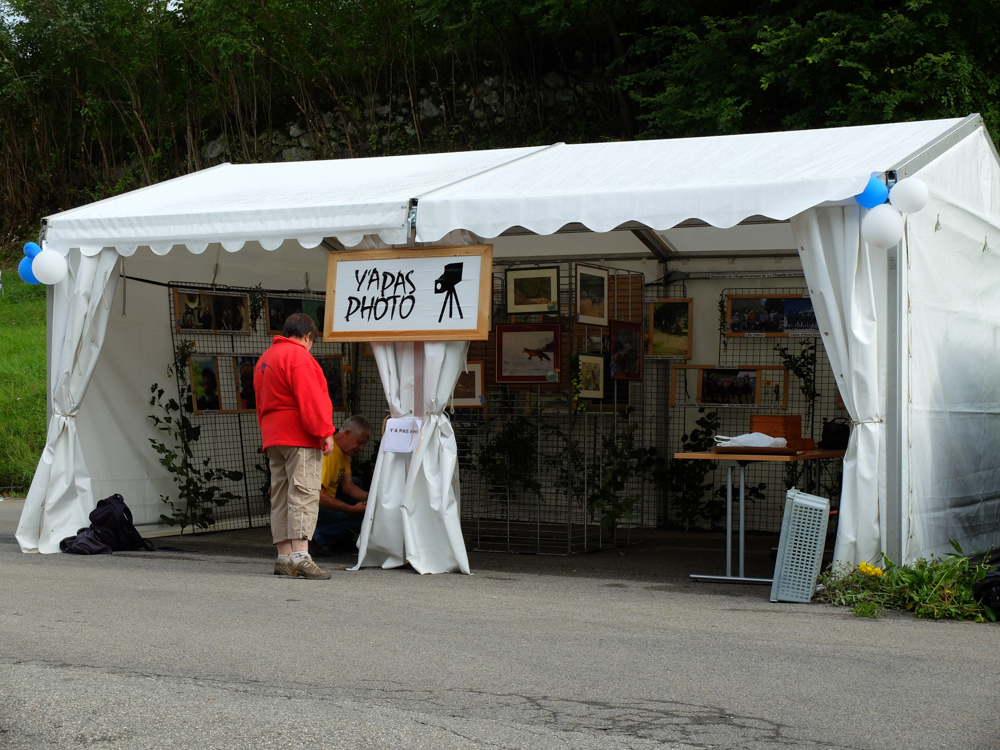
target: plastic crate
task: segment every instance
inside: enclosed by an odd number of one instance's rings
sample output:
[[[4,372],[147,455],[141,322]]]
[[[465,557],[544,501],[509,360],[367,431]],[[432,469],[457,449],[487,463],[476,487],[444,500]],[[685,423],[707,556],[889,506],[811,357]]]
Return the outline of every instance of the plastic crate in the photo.
[[[816,581],[821,568],[828,527],[830,504],[829,499],[803,493],[793,487],[787,493],[778,551],[770,597],[770,601],[809,602],[814,594]]]

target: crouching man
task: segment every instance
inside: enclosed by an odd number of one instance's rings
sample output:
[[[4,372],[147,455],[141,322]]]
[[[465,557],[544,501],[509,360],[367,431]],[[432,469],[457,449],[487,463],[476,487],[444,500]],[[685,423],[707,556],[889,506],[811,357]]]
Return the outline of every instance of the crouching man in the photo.
[[[333,435],[333,450],[324,458],[320,493],[318,519],[313,538],[314,550],[325,552],[339,551],[345,548],[355,547],[365,513],[368,495],[367,484],[355,479],[351,467],[351,458],[359,453],[368,442],[371,431],[370,423],[363,416],[355,415],[347,419]]]

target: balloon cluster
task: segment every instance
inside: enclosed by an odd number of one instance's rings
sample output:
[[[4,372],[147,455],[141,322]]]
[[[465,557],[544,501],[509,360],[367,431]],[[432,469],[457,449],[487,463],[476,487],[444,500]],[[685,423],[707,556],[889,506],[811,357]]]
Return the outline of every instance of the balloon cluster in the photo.
[[[49,249],[44,250],[36,243],[28,241],[23,248],[25,257],[21,260],[18,266],[18,272],[21,278],[28,284],[58,284],[67,274],[67,264],[65,258],[56,251]]]
[[[903,235],[903,219],[901,213],[914,213],[920,210],[926,205],[929,196],[927,186],[917,178],[906,178],[896,183],[891,190],[876,176],[872,176],[863,192],[855,196],[856,203],[869,210],[862,221],[861,232],[866,243],[874,249],[883,250],[898,244]]]

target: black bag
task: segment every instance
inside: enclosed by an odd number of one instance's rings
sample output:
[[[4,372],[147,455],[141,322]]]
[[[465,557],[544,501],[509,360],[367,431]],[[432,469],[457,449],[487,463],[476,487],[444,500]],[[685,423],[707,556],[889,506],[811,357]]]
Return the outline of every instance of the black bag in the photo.
[[[849,442],[851,430],[850,424],[848,420],[843,418],[828,420],[824,419],[823,423],[819,448],[830,450],[846,450]]]
[[[77,535],[62,539],[59,544],[61,552],[81,555],[102,554],[112,554],[112,548],[102,537],[102,529],[83,528],[78,531]]]
[[[91,528],[99,531],[101,537],[110,547],[114,551],[127,551],[143,549],[151,551],[156,547],[150,542],[142,538],[134,526],[131,512],[120,494],[115,494],[107,498],[99,501],[96,507],[90,514]]]
[[[994,569],[986,575],[986,577],[978,581],[973,584],[973,594],[976,599],[991,610],[998,620],[1000,620],[1000,570]]]
[[[92,554],[110,554],[114,551],[125,551],[143,549],[150,551],[155,550],[155,546],[150,542],[142,538],[133,525],[132,515],[121,495],[116,494],[98,502],[96,507],[90,514],[91,527],[78,530],[76,536],[64,538],[59,545],[62,552],[87,555]]]

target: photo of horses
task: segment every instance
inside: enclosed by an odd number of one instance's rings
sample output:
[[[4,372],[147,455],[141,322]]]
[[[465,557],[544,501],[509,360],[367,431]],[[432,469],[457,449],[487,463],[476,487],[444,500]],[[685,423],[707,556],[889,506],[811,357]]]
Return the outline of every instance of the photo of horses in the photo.
[[[754,369],[703,369],[701,375],[698,402],[702,404],[731,405],[756,405],[758,397],[758,371]]]
[[[708,405],[720,407],[746,407],[788,409],[788,368],[778,365],[747,365],[736,367],[724,367],[700,365],[675,365],[671,367],[670,405]]]

